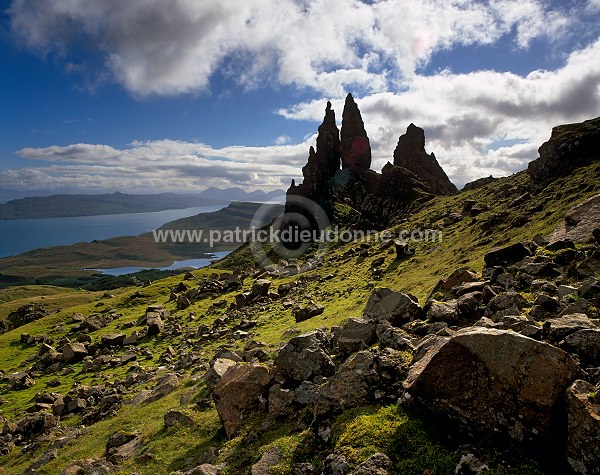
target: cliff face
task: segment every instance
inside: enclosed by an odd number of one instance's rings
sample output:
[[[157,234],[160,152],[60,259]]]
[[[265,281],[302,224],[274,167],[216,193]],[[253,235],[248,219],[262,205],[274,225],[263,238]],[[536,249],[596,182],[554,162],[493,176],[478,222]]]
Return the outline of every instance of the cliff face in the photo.
[[[364,127],[364,123],[360,111],[351,94],[347,94],[343,114],[341,133],[341,146],[342,168],[357,168],[363,170],[369,170],[371,165],[371,151],[370,142]]]
[[[558,177],[566,175],[577,166],[584,165],[600,158],[600,117],[579,123],[562,125],[553,128],[550,140],[541,145],[539,149],[539,158],[529,163],[527,172],[531,178],[532,188],[538,188],[544,186]]]
[[[406,133],[400,136],[394,154],[394,165],[403,167],[415,173],[421,181],[423,181],[429,185],[432,193],[439,195],[451,195],[458,191],[455,185],[450,181],[442,168],[437,161],[433,153],[427,154],[425,150],[425,135],[423,130],[411,123],[408,127]]]

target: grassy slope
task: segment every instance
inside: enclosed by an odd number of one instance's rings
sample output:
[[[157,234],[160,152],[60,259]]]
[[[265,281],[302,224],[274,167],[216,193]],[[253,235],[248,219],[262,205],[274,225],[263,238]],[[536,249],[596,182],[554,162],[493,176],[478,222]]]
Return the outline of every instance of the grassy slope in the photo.
[[[296,325],[290,311],[279,302],[257,310],[258,326],[252,330],[257,340],[267,342],[272,354],[287,337],[284,332],[293,326],[303,331],[340,324],[349,317],[360,315],[373,286],[384,286],[413,293],[423,302],[438,279],[461,265],[481,270],[484,255],[490,248],[549,233],[571,206],[600,191],[600,164],[595,164],[553,184],[519,208],[510,210],[510,215],[499,224],[489,225],[492,215],[505,211],[509,202],[526,182],[526,176],[522,173],[457,196],[435,199],[430,206],[412,218],[406,227],[421,224],[448,211],[460,211],[464,199],[474,199],[491,207],[473,222],[469,217],[445,229],[442,243],[418,245],[416,255],[400,263],[394,261],[394,255],[375,242],[365,263],[356,263],[356,257],[342,258],[343,253],[357,244],[335,246],[329,251],[324,267],[306,274],[317,276],[303,288],[304,301],[312,299],[325,305],[324,314]],[[191,429],[164,430],[161,418],[168,408],[180,408],[180,396],[188,391],[198,395],[203,395],[203,384],[194,382],[193,374],[188,374],[188,383],[175,393],[141,410],[123,406],[114,419],[101,422],[85,429],[84,435],[60,450],[58,458],[39,471],[43,474],[55,473],[75,458],[102,456],[107,438],[116,428],[123,427],[141,432],[147,440],[147,450],[155,456],[146,461],[129,461],[120,473],[165,474],[184,465],[193,466],[193,458],[210,445],[221,445],[224,441],[214,408],[192,410],[199,424]],[[456,464],[455,455],[432,435],[418,417],[401,413],[390,407],[375,407],[353,410],[336,421],[334,442],[355,464],[377,450],[386,450],[399,463],[405,463],[402,473],[423,473],[424,467],[434,474],[446,473]],[[161,303],[180,317],[183,326],[193,329],[203,323],[210,323],[226,311],[207,314],[211,300],[197,301],[184,311],[176,312],[173,302],[167,302],[170,288],[182,279],[176,276],[159,281],[144,289],[120,289],[113,292],[114,298],[102,299],[99,294],[87,293],[89,301],[81,301],[78,293],[67,293],[63,311],[0,336],[0,369],[8,373],[29,365],[26,361],[37,349],[22,347],[18,342],[20,332],[47,333],[55,339],[66,333],[70,314],[77,311],[86,315],[110,306],[123,315],[107,327],[91,334],[94,341],[104,334],[117,331],[140,317],[148,304]],[[306,432],[293,423],[283,424],[262,417],[257,421],[249,420],[246,431],[261,427],[258,439],[243,439],[243,434],[225,443],[219,459],[231,463],[230,474],[249,474],[249,464],[255,462],[270,444],[284,447],[286,457],[281,466],[281,473],[286,473],[288,463],[298,454],[304,453],[312,443]],[[75,365],[75,372],[61,377],[62,385],[54,390],[64,394],[76,383],[91,385],[122,378],[127,368],[110,368],[97,375],[79,372],[80,365]],[[0,394],[8,401],[0,407],[2,414],[12,419],[20,415],[35,393],[45,389],[51,375],[38,378],[33,389]],[[157,339],[141,343],[152,351],[154,359],[139,361],[143,367],[159,367],[158,356],[177,341]],[[21,456],[17,450],[0,459],[6,473],[20,473],[32,458]],[[386,272],[381,280],[373,282],[369,270],[371,260],[384,255]],[[223,263],[236,267],[251,264],[248,249],[242,248]],[[222,340],[190,349],[208,360]],[[500,468],[496,473],[537,473],[534,468],[524,465],[516,471],[505,472]],[[216,271],[209,268],[194,272],[200,278]],[[295,280],[299,277],[285,277],[275,281],[274,286]],[[232,302],[237,291],[219,297]],[[52,297],[58,299],[63,292],[51,288]],[[139,290],[143,297],[132,300],[129,296]],[[334,276],[323,281],[317,278],[330,273]],[[43,447],[34,448],[34,456],[42,453]],[[199,318],[193,321],[188,318],[193,311]],[[231,341],[231,347],[240,347],[243,343]],[[78,421],[72,419],[63,422],[70,426]],[[246,289],[251,286],[251,279],[246,279]]]

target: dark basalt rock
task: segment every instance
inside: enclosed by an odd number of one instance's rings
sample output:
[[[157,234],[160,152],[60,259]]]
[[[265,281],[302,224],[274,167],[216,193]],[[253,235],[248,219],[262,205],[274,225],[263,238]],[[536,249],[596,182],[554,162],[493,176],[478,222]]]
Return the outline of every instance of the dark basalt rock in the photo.
[[[471,182],[465,184],[461,191],[468,191],[476,189],[484,186],[497,180],[499,178],[496,178],[491,175],[488,177],[483,177],[475,180]]]
[[[334,176],[340,167],[340,144],[339,131],[336,124],[335,113],[328,100],[323,122],[318,129],[319,133],[316,141],[317,148],[310,147],[308,162],[303,168],[303,183],[296,185],[294,180],[287,192],[287,196],[302,196],[318,203],[330,216],[331,190],[331,183]],[[285,211],[292,211],[287,205]]]
[[[411,123],[408,127],[406,133],[400,136],[394,154],[394,165],[403,167],[415,173],[419,180],[423,181],[429,185],[432,193],[439,195],[448,195],[456,193],[458,191],[455,185],[451,183],[446,174],[437,161],[433,153],[429,154],[425,151],[425,137],[424,130]]]
[[[370,142],[364,127],[364,123],[360,111],[351,94],[348,94],[344,106],[341,133],[341,147],[342,169],[353,167],[364,170],[369,170],[371,165],[371,151]]]
[[[359,227],[366,229],[384,229],[398,222],[409,214],[417,211],[427,202],[434,197],[426,184],[419,180],[413,172],[402,167],[394,165],[388,162],[384,167],[376,189],[364,199],[360,209]]]
[[[550,140],[541,145],[539,149],[539,158],[529,163],[527,171],[531,179],[533,189],[537,189],[562,176],[566,175],[575,168],[592,162],[600,157],[600,117],[579,123],[562,125],[553,128]]]

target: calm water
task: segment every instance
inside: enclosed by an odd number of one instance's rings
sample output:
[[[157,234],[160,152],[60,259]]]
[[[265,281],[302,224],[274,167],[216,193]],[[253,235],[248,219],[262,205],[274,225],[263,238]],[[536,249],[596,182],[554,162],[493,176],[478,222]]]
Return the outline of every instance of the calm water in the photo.
[[[229,250],[220,252],[211,253],[213,257],[202,259],[191,259],[179,261],[176,261],[169,266],[163,267],[158,267],[159,270],[174,270],[186,267],[199,268],[209,265],[212,261],[224,257],[229,254]],[[138,272],[147,269],[143,267],[117,267],[119,268],[97,269],[88,269],[91,270],[95,270],[107,275],[116,276]]]
[[[9,220],[0,220],[0,258],[21,253],[30,250],[43,247],[73,244],[79,242],[88,242],[120,236],[136,235],[153,230],[168,222],[181,218],[195,215],[199,213],[214,211],[224,207],[222,206],[198,207],[175,210],[169,210],[156,212],[60,218]]]

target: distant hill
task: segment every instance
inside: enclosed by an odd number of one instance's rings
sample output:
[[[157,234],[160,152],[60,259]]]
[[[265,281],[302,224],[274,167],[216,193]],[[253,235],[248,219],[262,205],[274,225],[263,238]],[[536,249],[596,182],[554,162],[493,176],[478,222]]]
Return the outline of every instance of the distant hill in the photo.
[[[257,190],[252,192],[246,192],[240,188],[236,187],[223,189],[212,187],[198,194],[200,196],[215,200],[234,201],[257,202],[279,201],[283,202],[285,198],[285,190],[274,190],[268,193],[261,190]]]
[[[153,212],[171,209],[180,209],[201,206],[209,206],[237,201],[252,201],[256,202],[277,201],[282,201],[284,193],[281,189],[267,193],[261,190],[248,193],[239,188],[220,189],[210,188],[198,194],[181,194],[171,193],[149,194],[125,194],[119,192],[93,195],[85,194],[58,194],[47,196],[39,196],[16,199],[0,205],[0,220],[88,216],[134,213]]]
[[[214,252],[235,250],[242,242],[221,241],[212,245],[208,242],[156,242],[152,232],[134,236],[125,236],[65,246],[57,246],[37,249],[13,256],[0,259],[0,288],[7,283],[48,281],[51,277],[54,284],[58,282],[57,278],[61,276],[89,277],[92,273],[82,269],[89,268],[103,268],[136,266],[150,268],[170,265],[173,261],[209,257]],[[256,214],[260,209],[257,226],[264,226],[284,211],[283,205],[275,204],[262,205],[250,202],[233,202],[221,210],[199,214],[167,223],[159,228],[165,230],[201,230],[208,236],[209,230],[221,230],[250,229]],[[71,285],[68,281],[64,280],[57,285]]]

